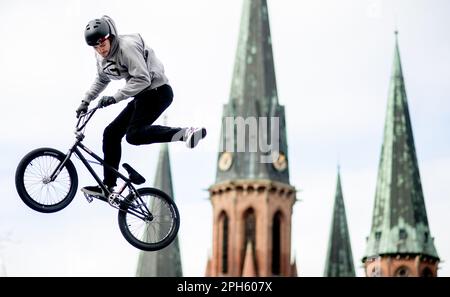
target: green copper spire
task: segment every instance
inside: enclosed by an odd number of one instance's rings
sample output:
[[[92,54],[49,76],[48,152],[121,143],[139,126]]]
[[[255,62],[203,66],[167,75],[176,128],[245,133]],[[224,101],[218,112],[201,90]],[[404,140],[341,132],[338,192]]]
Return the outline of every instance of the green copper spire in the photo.
[[[221,153],[219,153],[219,164],[216,178],[217,182],[239,179],[268,179],[289,183],[289,177],[285,123],[285,114],[284,107],[278,104],[278,99],[272,47],[267,0],[244,0],[239,37],[231,86],[229,103],[224,105],[223,114],[221,145],[220,151],[231,151],[225,158],[230,166],[220,166]],[[248,128],[252,124],[240,128],[235,124],[232,129],[227,129],[226,119],[241,119],[258,126],[253,135]],[[272,150],[260,147],[260,143],[270,145],[274,143],[274,135],[271,127],[276,127],[275,131],[278,133],[277,148]],[[275,164],[261,160],[269,157],[274,152],[281,152],[280,156]],[[245,151],[239,151],[238,144],[245,142]],[[251,143],[257,144],[257,150],[250,149]],[[239,134],[245,135],[245,139],[240,138]],[[268,121],[261,124],[262,118]],[[231,143],[232,149],[226,147]]]
[[[338,169],[337,182],[334,205],[332,222],[327,255],[324,276],[327,277],[354,277],[355,273],[352,252],[346,216],[345,208],[342,191],[340,173]]]
[[[363,261],[368,257],[391,254],[396,255],[403,254],[424,255],[439,259],[430,233],[415,148],[408,106],[396,32],[396,42],[390,87],[384,133],[384,138],[379,166],[371,233],[368,239],[366,251]]]
[[[143,277],[182,277],[182,269],[178,239],[177,236],[174,241],[167,247],[161,250],[154,252],[147,252],[141,251],[139,257],[137,268],[136,276]],[[173,192],[172,179],[169,155],[168,144],[164,142],[161,146],[161,150],[159,156],[156,175],[155,178],[154,187],[163,191],[173,198]]]

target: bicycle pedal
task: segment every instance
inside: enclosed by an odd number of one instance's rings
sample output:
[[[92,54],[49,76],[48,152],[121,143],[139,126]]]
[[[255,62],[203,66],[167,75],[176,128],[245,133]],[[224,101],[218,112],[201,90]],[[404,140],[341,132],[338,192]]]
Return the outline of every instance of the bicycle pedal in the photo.
[[[93,201],[93,197],[92,197],[89,195],[85,193],[83,193],[85,197],[88,202],[88,203],[92,203]]]

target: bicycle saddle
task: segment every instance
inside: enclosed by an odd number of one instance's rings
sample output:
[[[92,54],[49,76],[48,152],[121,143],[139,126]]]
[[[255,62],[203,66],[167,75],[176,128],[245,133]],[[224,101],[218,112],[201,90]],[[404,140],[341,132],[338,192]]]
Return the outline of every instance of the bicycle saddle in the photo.
[[[137,185],[139,185],[145,183],[145,178],[141,175],[128,164],[126,163],[125,163],[121,166],[128,172],[129,176],[131,182]]]

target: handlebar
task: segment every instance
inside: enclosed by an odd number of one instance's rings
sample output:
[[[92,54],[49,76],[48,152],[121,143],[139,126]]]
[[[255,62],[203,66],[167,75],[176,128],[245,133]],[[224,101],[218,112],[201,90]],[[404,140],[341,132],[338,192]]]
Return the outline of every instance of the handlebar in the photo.
[[[85,113],[81,114],[78,119],[76,126],[75,132],[79,132],[84,129],[87,124],[90,120],[94,114],[100,107],[95,107]]]

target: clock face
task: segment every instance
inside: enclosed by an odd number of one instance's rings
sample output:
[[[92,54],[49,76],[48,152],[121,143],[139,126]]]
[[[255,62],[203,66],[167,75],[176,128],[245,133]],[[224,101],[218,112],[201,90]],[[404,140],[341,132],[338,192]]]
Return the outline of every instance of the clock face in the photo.
[[[276,170],[280,171],[284,171],[287,167],[287,159],[283,152],[279,152],[278,156],[273,162],[273,166],[274,166]]]
[[[233,161],[233,157],[231,153],[229,152],[225,152],[223,153],[222,153],[219,159],[219,169],[223,171],[229,170],[231,166]]]

